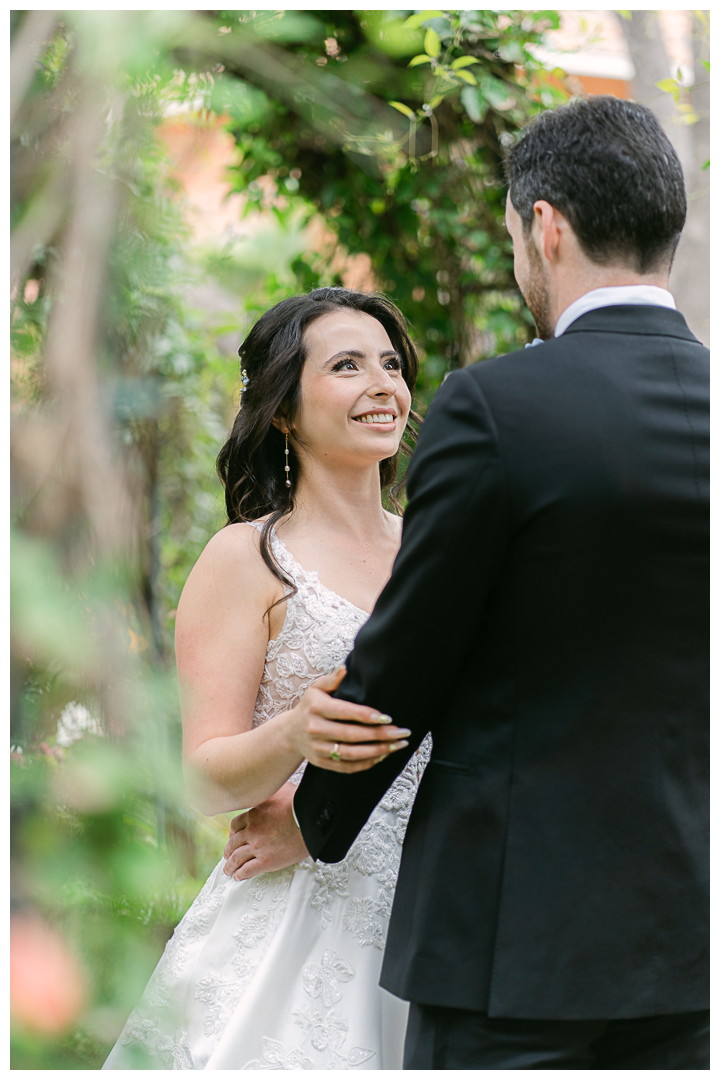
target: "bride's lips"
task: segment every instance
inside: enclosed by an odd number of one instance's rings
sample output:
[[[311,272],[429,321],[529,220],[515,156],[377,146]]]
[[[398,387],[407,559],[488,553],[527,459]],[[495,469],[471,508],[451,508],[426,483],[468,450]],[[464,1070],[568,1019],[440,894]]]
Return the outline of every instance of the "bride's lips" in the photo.
[[[390,431],[395,428],[396,412],[391,409],[379,409],[372,411],[368,411],[353,417],[352,420],[359,423],[363,426],[382,431]]]

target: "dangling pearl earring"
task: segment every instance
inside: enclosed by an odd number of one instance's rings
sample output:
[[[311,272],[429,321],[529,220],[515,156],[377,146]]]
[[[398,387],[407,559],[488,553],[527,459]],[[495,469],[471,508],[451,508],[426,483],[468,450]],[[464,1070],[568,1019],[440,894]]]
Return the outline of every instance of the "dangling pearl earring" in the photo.
[[[285,482],[287,487],[291,487],[291,483],[289,474],[290,472],[290,467],[288,461],[289,457],[288,438],[288,434],[286,431],[285,436],[285,463],[284,470],[286,474],[286,478]]]

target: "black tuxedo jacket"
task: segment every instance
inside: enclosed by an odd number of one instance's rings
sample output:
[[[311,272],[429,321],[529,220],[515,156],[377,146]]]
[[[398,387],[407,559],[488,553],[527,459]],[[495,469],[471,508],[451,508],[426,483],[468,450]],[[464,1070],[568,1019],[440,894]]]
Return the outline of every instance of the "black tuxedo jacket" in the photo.
[[[676,311],[640,305],[608,307],[582,315],[560,338],[450,374],[428,412],[410,470],[402,543],[391,578],[355,644],[338,696],[382,709],[413,732],[410,747],[368,771],[346,777],[309,766],[294,800],[301,828],[312,857],[331,862],[342,859],[378,801],[428,730],[435,744],[407,830],[380,984],[396,995],[417,1002],[489,1011],[492,1016],[527,1018],[629,1018],[707,1008],[708,592],[708,354]]]

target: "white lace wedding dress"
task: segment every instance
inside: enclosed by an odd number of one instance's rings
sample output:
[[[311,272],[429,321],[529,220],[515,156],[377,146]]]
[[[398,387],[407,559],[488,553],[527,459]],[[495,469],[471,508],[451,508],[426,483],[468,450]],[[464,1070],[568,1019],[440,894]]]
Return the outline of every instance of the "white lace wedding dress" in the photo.
[[[222,858],[167,945],[142,998],[105,1063],[104,1069],[401,1069],[408,1006],[379,987],[378,980],[405,830],[417,788],[432,748],[428,737],[383,798],[342,863],[315,863],[309,858],[293,867],[238,883],[224,875]],[[253,727],[294,705],[314,679],[335,669],[344,660],[368,614],[323,586],[316,572],[306,572],[275,535],[272,541],[274,556],[299,589],[289,600],[280,636],[268,643],[264,673],[256,704]],[[299,783],[303,765],[291,779]]]

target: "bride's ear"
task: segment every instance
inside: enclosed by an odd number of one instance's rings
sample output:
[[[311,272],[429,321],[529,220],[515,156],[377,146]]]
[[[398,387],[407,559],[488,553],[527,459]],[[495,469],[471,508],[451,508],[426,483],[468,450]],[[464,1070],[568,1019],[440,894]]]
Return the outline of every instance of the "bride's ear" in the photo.
[[[285,418],[281,413],[272,418],[271,424],[283,434],[289,434],[290,428]]]

